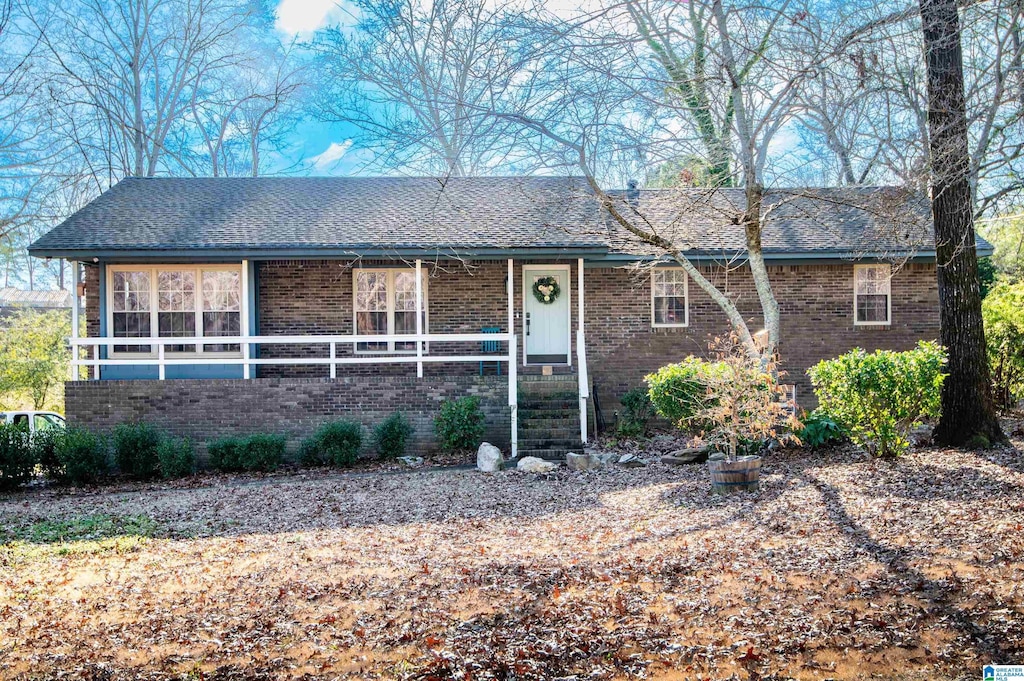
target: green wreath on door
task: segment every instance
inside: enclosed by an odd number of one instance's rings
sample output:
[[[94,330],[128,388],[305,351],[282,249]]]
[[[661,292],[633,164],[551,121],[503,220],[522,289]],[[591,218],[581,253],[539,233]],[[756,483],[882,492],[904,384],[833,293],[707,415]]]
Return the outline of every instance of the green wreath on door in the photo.
[[[552,276],[539,277],[533,284],[532,290],[535,297],[538,301],[544,304],[552,304],[559,296],[561,291],[557,279]]]

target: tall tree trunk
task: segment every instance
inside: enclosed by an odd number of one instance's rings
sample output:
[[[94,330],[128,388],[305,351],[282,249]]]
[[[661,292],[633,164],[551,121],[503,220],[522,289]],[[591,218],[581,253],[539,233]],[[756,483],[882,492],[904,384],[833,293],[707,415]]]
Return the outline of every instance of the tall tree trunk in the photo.
[[[940,312],[941,340],[949,355],[948,375],[942,391],[942,414],[934,435],[937,442],[953,445],[964,445],[981,436],[995,442],[1004,439],[995,410],[986,353],[976,252],[967,132],[959,15],[955,0],[919,0],[927,63],[928,119],[932,173],[932,208],[935,236]]]

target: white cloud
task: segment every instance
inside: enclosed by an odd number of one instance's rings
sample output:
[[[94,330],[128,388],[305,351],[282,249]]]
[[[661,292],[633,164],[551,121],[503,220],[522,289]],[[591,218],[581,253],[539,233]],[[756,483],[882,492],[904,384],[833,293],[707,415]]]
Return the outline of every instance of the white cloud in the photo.
[[[317,30],[342,19],[343,10],[338,0],[280,0],[276,13],[276,28],[288,35],[307,35]]]
[[[313,168],[319,171],[325,171],[336,165],[345,156],[352,145],[352,140],[348,139],[343,142],[332,142],[325,151],[318,155],[312,157],[308,160],[312,162]]]

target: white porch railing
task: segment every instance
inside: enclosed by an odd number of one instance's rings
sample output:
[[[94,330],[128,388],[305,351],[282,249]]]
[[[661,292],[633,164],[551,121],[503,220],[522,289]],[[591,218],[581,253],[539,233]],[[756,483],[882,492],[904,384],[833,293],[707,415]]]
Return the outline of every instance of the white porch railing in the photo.
[[[260,365],[329,365],[332,377],[336,375],[336,366],[347,364],[400,364],[482,362],[501,362],[514,363],[514,355],[506,353],[460,355],[440,354],[422,354],[422,344],[500,342],[511,343],[515,335],[506,333],[484,334],[438,334],[263,336],[144,337],[134,338],[110,337],[71,338],[73,367],[132,366],[157,366],[160,380],[165,378],[165,367],[180,365],[239,365],[243,368]],[[254,345],[273,345],[326,346],[330,353],[325,357],[252,357],[250,349]],[[381,351],[365,350],[356,355],[337,355],[338,346],[389,342],[416,343],[419,350],[399,353],[385,353]],[[216,353],[181,356],[167,356],[167,346],[225,345],[241,345],[241,353]],[[133,357],[122,351],[115,357],[100,357],[99,348],[113,346],[150,346],[156,349]],[[80,347],[88,347],[93,349],[92,358],[80,358]]]
[[[576,333],[577,366],[578,378],[578,386],[580,417],[580,430],[581,440],[585,445],[588,441],[587,402],[589,398],[589,384],[585,340],[585,335],[583,329],[578,329]]]
[[[251,378],[251,367],[274,365],[282,366],[315,365],[328,366],[330,378],[336,378],[338,365],[409,364],[416,365],[418,377],[423,375],[423,365],[429,363],[460,363],[503,362],[507,364],[508,398],[511,414],[511,444],[513,457],[517,456],[517,339],[515,334],[505,333],[471,334],[420,334],[394,335],[223,336],[215,337],[154,337],[132,338],[110,337],[70,338],[73,373],[77,380],[80,367],[96,367],[91,377],[99,379],[99,369],[105,366],[157,366],[159,380],[165,380],[167,366],[204,365],[242,366],[244,379]],[[327,357],[252,357],[252,347],[269,345],[318,346],[327,347]],[[507,343],[506,352],[489,354],[443,354],[436,352],[438,343]],[[349,345],[354,351],[360,343],[386,343],[391,342],[417,344],[414,352],[377,354],[372,350],[361,351],[357,354],[338,356],[338,347]],[[168,356],[167,346],[226,345],[240,345],[241,351],[237,353],[190,354],[186,356]],[[150,346],[150,351],[133,356],[123,351],[112,357],[101,357],[100,348],[106,348],[109,355],[113,346]],[[82,359],[80,350],[91,347],[91,357]],[[423,354],[426,343],[434,344],[430,354]]]

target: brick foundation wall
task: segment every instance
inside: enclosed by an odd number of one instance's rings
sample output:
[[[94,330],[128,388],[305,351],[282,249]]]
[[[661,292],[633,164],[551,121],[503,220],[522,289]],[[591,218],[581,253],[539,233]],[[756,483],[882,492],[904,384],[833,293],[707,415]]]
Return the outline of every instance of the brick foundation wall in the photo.
[[[403,377],[353,377],[337,379],[267,378],[248,380],[145,380],[68,382],[65,387],[66,407],[69,424],[103,432],[120,423],[143,420],[178,436],[191,438],[203,458],[207,441],[223,436],[259,433],[279,433],[288,437],[289,451],[294,453],[302,439],[323,422],[336,419],[355,420],[364,426],[364,448],[370,453],[372,428],[395,410],[401,410],[415,430],[410,453],[428,453],[436,447],[432,423],[442,400],[469,395],[479,395],[486,420],[485,440],[506,448],[510,438],[510,413],[506,377],[448,377],[425,380]]]

